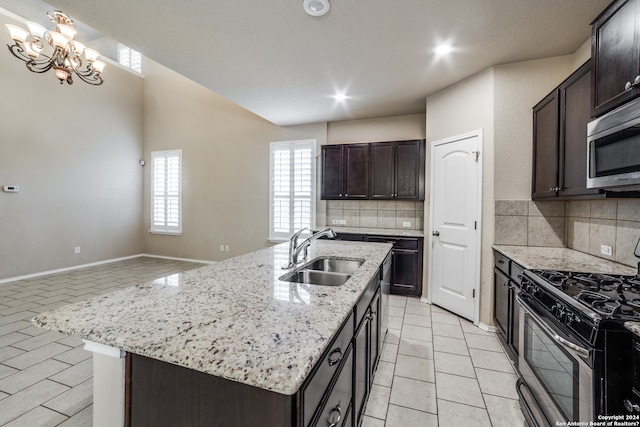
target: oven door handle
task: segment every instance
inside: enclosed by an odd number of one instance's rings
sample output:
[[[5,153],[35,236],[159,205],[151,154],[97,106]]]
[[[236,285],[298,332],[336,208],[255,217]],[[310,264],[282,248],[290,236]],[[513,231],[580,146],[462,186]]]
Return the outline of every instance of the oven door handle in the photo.
[[[554,341],[587,360],[590,356],[590,351],[560,336],[541,318],[537,315],[533,309],[529,306],[527,302],[522,299],[520,295],[516,295],[516,300],[533,318],[538,324]]]

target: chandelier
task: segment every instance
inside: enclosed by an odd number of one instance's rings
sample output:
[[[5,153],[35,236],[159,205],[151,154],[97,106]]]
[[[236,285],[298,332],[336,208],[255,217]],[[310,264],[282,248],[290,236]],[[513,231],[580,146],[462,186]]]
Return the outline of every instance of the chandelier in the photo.
[[[101,76],[105,63],[98,60],[100,54],[96,51],[87,47],[82,43],[73,39],[76,34],[75,25],[69,16],[60,11],[48,12],[49,19],[57,24],[56,29],[48,32],[42,25],[27,21],[28,31],[15,25],[6,24],[11,37],[15,43],[7,46],[13,55],[26,63],[26,67],[31,71],[37,73],[44,73],[53,68],[56,77],[62,85],[65,82],[72,84],[74,74],[86,83],[93,85],[100,85],[104,82]]]

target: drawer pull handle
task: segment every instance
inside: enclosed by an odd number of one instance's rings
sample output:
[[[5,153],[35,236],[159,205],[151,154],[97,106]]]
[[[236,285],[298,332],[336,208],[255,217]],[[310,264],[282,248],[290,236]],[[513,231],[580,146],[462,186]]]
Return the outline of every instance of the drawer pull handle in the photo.
[[[337,364],[342,360],[343,356],[342,349],[339,347],[335,349],[329,354],[328,360],[329,366],[333,366]],[[333,356],[337,354],[337,357]]]
[[[498,260],[499,265],[500,264],[504,264],[505,263],[504,260]]]
[[[328,423],[328,427],[335,427],[337,426],[341,419],[341,409],[339,405],[336,405],[336,406],[331,412],[329,416]],[[335,415],[335,414],[337,414],[337,419]]]

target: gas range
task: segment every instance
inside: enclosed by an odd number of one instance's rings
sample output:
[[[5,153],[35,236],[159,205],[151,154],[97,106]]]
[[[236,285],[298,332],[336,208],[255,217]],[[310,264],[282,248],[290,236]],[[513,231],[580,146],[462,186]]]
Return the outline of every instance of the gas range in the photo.
[[[629,373],[635,371],[631,351],[631,336],[624,326],[625,321],[640,322],[640,275],[632,276],[533,269],[524,271],[520,293],[517,297],[520,313],[520,346],[519,365],[521,376],[518,387],[523,405],[531,415],[536,413],[534,402],[544,402],[538,416],[530,415],[536,425],[555,425],[559,422],[576,421],[597,421],[597,417],[604,414],[614,415],[625,413],[632,385]],[[575,386],[567,388],[561,384]]]

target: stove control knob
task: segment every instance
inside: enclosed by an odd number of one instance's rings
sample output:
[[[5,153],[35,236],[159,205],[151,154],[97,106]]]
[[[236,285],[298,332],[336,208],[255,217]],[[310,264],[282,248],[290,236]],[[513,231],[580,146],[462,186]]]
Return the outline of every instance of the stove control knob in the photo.
[[[565,322],[567,324],[571,324],[574,320],[574,314],[570,312],[568,312],[566,313]]]
[[[627,411],[631,413],[636,412],[640,412],[640,405],[637,404],[632,402],[628,399],[625,399],[623,402],[624,406]]]

